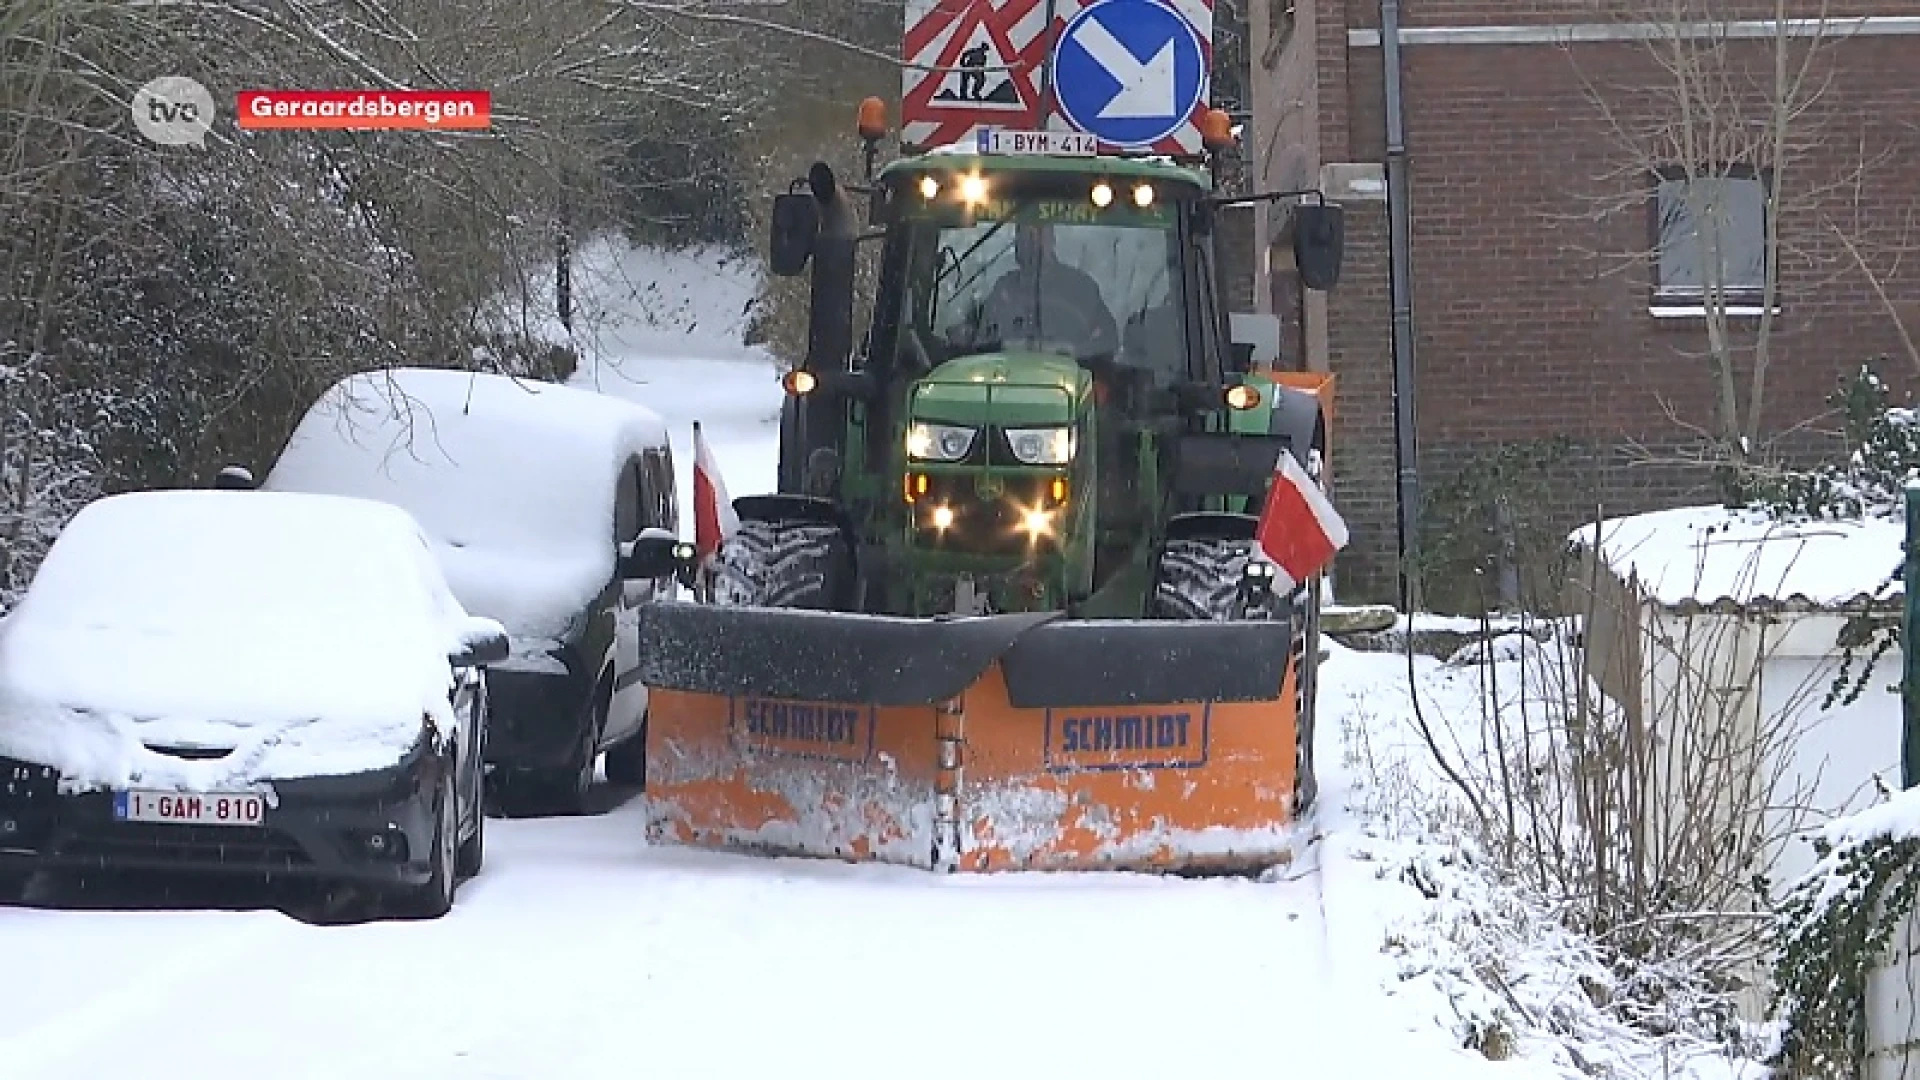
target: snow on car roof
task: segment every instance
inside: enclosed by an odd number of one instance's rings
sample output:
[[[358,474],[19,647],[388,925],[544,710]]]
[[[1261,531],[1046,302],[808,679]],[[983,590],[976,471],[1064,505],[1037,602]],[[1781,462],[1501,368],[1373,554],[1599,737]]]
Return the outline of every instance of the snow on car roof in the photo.
[[[235,491],[139,491],[101,499],[81,509],[59,536],[18,608],[24,616],[147,628],[177,626],[183,618],[216,618],[250,623],[296,615],[368,614],[411,619],[425,612],[418,556],[425,551],[419,527],[405,511],[383,503],[321,495]]]
[[[320,492],[382,500],[410,510],[431,538],[454,590],[471,611],[501,620],[517,634],[550,633],[612,579],[614,493],[628,458],[670,444],[661,416],[640,404],[580,389],[498,375],[438,369],[395,369],[359,374],[340,381],[309,409],[262,487],[267,490]]]
[[[465,612],[449,592],[418,526],[403,510],[384,504],[329,496],[246,491],[199,490],[131,493],[97,500],[77,514],[53,544],[20,604],[0,624],[0,754],[51,764],[102,783],[125,783],[136,775],[182,777],[197,768],[211,776],[228,767],[252,769],[252,778],[357,771],[389,765],[421,735],[423,719],[450,726],[448,653],[467,624]],[[228,763],[185,762],[146,751],[150,740],[195,745],[244,744]]]
[[[1795,522],[1780,521],[1762,511],[1698,505],[1606,520],[1599,525],[1600,558],[1619,576],[1636,581],[1654,601],[1669,606],[1797,602],[1821,609],[1853,604],[1871,597],[1903,561],[1904,528],[1900,523],[1872,519]],[[1571,534],[1570,543],[1589,550],[1595,546],[1595,526],[1589,525]]]

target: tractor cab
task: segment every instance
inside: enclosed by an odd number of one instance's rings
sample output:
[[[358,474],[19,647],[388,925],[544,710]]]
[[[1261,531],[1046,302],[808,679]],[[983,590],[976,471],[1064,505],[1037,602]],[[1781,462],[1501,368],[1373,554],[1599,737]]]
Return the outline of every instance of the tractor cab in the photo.
[[[770,263],[777,275],[813,269],[807,358],[787,377],[779,490],[833,508],[864,582],[863,610],[913,615],[955,611],[1067,610],[1088,616],[1139,617],[1168,524],[1180,516],[1244,508],[1264,490],[1274,468],[1267,444],[1227,435],[1266,432],[1274,401],[1249,382],[1231,340],[1212,237],[1222,200],[1205,167],[1162,159],[1060,151],[1038,138],[1038,153],[938,150],[896,159],[858,186],[842,183],[824,163],[775,201]],[[856,350],[852,318],[858,249],[877,243],[870,321]],[[1338,265],[1338,209],[1319,207],[1334,223],[1332,261]],[[1326,263],[1329,252],[1308,250],[1305,264]]]
[[[1222,326],[1212,292],[1206,174],[1172,165],[1111,158],[1000,157],[944,154],[896,162],[880,176],[889,243],[878,279],[883,283],[862,364],[898,389],[890,400],[906,423],[897,470],[914,519],[907,528],[913,549],[956,570],[1026,556],[1026,589],[1032,598],[1061,605],[1088,598],[1125,566],[1168,495],[1153,483],[1178,432],[1201,425],[1223,405]]]

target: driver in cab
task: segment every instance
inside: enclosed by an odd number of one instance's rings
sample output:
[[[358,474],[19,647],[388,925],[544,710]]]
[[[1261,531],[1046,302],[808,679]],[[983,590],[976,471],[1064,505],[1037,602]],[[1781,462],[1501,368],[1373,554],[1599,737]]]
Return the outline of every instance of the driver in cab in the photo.
[[[1014,245],[1015,268],[998,278],[979,307],[973,313],[970,329],[975,341],[1041,341],[1070,343],[1077,360],[1111,357],[1118,347],[1118,328],[1094,277],[1056,257],[1051,229],[1043,224],[1016,223]]]

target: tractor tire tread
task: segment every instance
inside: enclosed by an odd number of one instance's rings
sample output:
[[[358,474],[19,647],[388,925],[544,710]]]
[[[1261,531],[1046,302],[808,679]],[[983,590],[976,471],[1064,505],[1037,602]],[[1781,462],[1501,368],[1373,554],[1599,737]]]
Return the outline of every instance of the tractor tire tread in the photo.
[[[719,605],[801,608],[828,607],[836,572],[835,563],[842,547],[838,528],[814,522],[789,522],[745,520],[719,552],[714,578],[713,600]]]
[[[1253,546],[1249,540],[1184,539],[1168,541],[1161,556],[1151,604],[1153,617],[1194,621],[1231,621],[1246,617],[1240,598],[1240,585]]]

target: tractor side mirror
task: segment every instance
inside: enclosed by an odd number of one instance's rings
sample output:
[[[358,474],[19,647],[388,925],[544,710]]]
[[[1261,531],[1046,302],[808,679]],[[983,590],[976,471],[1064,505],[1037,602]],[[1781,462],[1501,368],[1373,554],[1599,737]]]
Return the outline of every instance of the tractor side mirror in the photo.
[[[1299,205],[1294,208],[1294,235],[1293,246],[1296,266],[1301,282],[1306,288],[1323,291],[1333,288],[1339,281],[1344,252],[1344,211],[1338,205],[1320,204],[1316,205]]]
[[[619,564],[620,578],[629,581],[652,580],[675,575],[694,561],[695,553],[694,545],[681,541],[669,530],[648,527],[636,539],[621,545]]]
[[[773,274],[783,277],[797,276],[803,271],[812,253],[819,226],[818,208],[813,194],[802,192],[790,192],[775,196],[771,225],[769,265]]]

